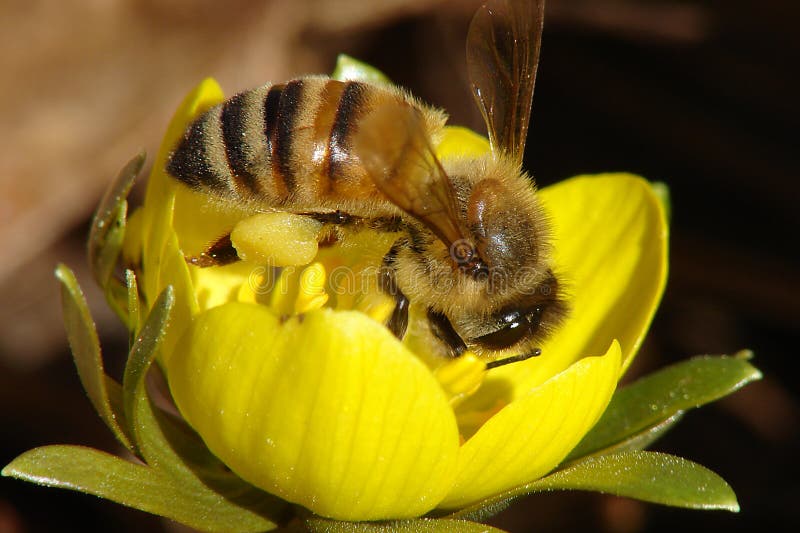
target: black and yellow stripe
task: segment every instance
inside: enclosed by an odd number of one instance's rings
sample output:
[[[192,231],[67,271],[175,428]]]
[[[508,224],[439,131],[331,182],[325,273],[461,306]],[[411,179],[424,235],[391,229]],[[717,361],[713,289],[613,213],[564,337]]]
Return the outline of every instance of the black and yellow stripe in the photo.
[[[371,94],[378,93],[378,98],[398,98],[394,93],[355,81],[344,82],[322,78],[304,78],[282,84],[268,85],[236,95],[202,115],[189,128],[168,161],[167,168],[168,173],[196,190],[203,190],[232,199],[254,200],[276,207],[292,204],[299,196],[308,201],[316,197],[338,193],[345,195],[364,187],[358,164],[351,155],[351,137],[360,119],[369,110]]]

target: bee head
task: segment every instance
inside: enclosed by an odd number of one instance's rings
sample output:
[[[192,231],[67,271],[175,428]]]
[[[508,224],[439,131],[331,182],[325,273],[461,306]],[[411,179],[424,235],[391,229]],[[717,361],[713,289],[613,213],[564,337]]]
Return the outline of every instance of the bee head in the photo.
[[[504,158],[489,158],[482,165],[474,164],[471,169],[472,176],[468,176],[469,188],[462,197],[464,222],[476,255],[485,267],[484,275],[493,291],[529,291],[532,285],[543,279],[550,266],[550,234],[549,225],[537,198],[533,181],[527,176],[521,173],[518,165]],[[526,286],[516,288],[521,283]]]
[[[472,336],[468,338],[468,343],[489,351],[505,350],[524,344],[532,344],[542,341],[558,324],[566,314],[566,304],[559,288],[558,281],[552,271],[548,271],[547,276],[531,289],[530,293],[519,294],[516,301],[483,315],[479,321],[480,326],[474,329]]]
[[[467,344],[486,351],[531,348],[535,342],[541,341],[559,322],[566,312],[566,302],[552,269],[549,223],[535,193],[533,181],[519,170],[519,165],[505,158],[493,158],[475,166],[466,181],[470,184],[467,190],[462,189],[464,221],[474,248],[475,261],[485,269],[472,277],[480,288],[482,296],[474,306],[462,306],[449,314],[453,324]]]

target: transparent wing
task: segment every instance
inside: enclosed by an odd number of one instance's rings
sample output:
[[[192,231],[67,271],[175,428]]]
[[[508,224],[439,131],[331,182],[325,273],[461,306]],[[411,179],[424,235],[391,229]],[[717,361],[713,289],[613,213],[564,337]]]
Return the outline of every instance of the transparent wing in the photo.
[[[434,153],[420,113],[417,109],[402,101],[382,103],[362,119],[353,140],[353,150],[377,187],[393,203],[424,224],[449,246],[464,238],[459,224],[454,189],[448,177]]]
[[[544,13],[544,0],[489,0],[480,8],[471,21],[467,41],[467,66],[473,94],[486,122],[493,153],[502,150],[521,162],[523,155],[531,110],[532,99],[539,56]]]

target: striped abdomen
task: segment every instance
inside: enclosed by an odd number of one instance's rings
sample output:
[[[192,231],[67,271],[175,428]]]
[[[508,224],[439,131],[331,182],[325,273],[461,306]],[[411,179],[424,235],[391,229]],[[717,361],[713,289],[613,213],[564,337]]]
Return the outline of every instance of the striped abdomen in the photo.
[[[238,94],[199,117],[189,128],[168,161],[167,172],[196,190],[208,191],[228,199],[254,202],[270,207],[338,207],[349,200],[377,199],[381,196],[357,159],[350,154],[351,138],[360,120],[383,101],[390,99],[409,99],[401,91],[353,81],[345,82],[320,77],[299,79],[278,85],[268,85]]]

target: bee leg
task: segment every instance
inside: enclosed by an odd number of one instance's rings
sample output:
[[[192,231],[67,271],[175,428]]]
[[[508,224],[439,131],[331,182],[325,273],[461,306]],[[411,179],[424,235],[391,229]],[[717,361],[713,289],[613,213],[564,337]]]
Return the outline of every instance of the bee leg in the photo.
[[[320,248],[327,247],[334,245],[342,239],[342,234],[339,228],[343,226],[354,226],[361,223],[362,218],[339,210],[331,212],[301,212],[296,214],[306,216],[319,222],[326,226],[326,231],[322,232],[322,237],[318,243]]]
[[[395,307],[387,323],[387,326],[390,330],[398,339],[402,340],[407,330],[409,312],[408,308],[409,304],[409,300],[399,289],[395,295],[396,303]]]
[[[339,210],[331,212],[303,212],[298,214],[310,217],[324,224],[331,224],[339,226],[344,225],[349,225],[357,222],[361,220],[361,218]]]
[[[399,250],[404,244],[404,240],[400,238],[392,247],[384,258],[382,267],[379,274],[379,285],[381,290],[395,298],[396,305],[390,317],[387,322],[387,326],[394,335],[399,339],[403,338],[407,330],[409,313],[409,300],[397,285],[394,268],[395,259]]]
[[[381,270],[380,279],[380,284],[383,291],[395,298],[395,306],[390,317],[387,322],[387,327],[397,338],[402,340],[406,332],[409,318],[409,300],[405,295],[397,286],[393,271],[385,268]]]
[[[233,263],[239,260],[238,254],[231,241],[230,234],[226,234],[213,243],[204,251],[198,256],[187,256],[186,261],[191,264],[201,267],[222,266]]]
[[[460,356],[467,350],[467,346],[463,340],[454,329],[447,316],[430,308],[427,311],[427,315],[431,329],[434,335],[448,346],[450,350],[450,355],[455,358]]]

